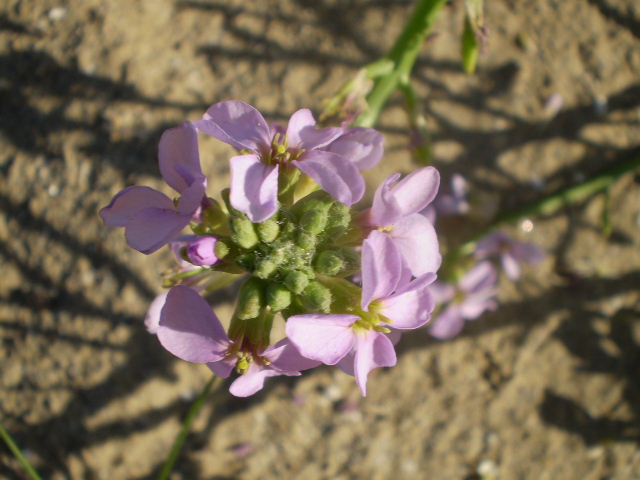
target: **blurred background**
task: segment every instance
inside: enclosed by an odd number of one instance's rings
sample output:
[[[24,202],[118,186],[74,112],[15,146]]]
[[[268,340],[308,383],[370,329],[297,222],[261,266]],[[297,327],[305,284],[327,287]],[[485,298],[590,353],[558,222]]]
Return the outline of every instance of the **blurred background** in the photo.
[[[127,248],[122,230],[105,228],[96,213],[124,186],[147,185],[171,194],[159,175],[156,146],[163,130],[200,117],[209,105],[230,98],[258,107],[267,120],[285,122],[296,109],[309,108],[319,115],[328,99],[363,66],[387,53],[411,12],[412,1],[370,0],[200,0],[4,0],[0,12],[0,420],[45,479],[155,479],[191,403],[211,375],[205,366],[183,363],[164,350],[142,325],[148,304],[161,290],[160,274],[172,264],[167,251],[147,257]],[[533,230],[516,223],[508,233],[542,247],[548,256],[515,283],[501,278],[498,310],[467,324],[460,337],[441,343],[422,330],[410,333],[400,342],[398,366],[370,374],[367,399],[361,398],[353,379],[334,368],[318,368],[297,378],[272,378],[262,392],[246,400],[231,397],[224,382],[201,411],[171,479],[256,479],[640,479],[640,181],[633,173],[616,182],[609,195],[611,234],[602,231],[603,194],[544,216],[532,217]],[[414,79],[433,142],[434,165],[441,171],[445,190],[453,173],[462,173],[479,201],[472,221],[447,223],[441,237],[454,239],[482,227],[484,211],[519,208],[640,153],[640,6],[633,0],[498,1],[486,2],[488,44],[474,76],[465,75],[460,63],[460,38],[464,17],[463,1],[451,1],[443,10],[415,66]],[[380,180],[393,172],[412,172],[409,131],[401,97],[394,96],[377,124],[386,139],[386,155],[379,167],[367,173],[369,198]],[[228,185],[231,147],[203,138],[201,156],[211,195]],[[0,448],[0,478],[27,478],[4,444]],[[221,318],[231,316],[230,291],[221,292],[214,308]]]

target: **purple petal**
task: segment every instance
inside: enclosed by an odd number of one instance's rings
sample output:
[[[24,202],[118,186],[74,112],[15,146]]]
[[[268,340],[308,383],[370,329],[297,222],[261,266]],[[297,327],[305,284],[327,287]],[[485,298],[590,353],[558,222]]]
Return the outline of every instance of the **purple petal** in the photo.
[[[466,195],[468,191],[468,184],[464,177],[458,173],[454,173],[451,178],[451,186],[454,197],[458,199],[462,199],[466,198]]]
[[[174,205],[172,200],[167,196],[149,187],[141,186],[132,186],[124,189],[115,195],[109,205],[101,209],[99,213],[107,227],[125,227],[129,225],[132,217],[141,211],[150,208],[154,208],[174,210]]]
[[[325,150],[342,155],[348,159],[361,171],[372,168],[378,164],[384,154],[383,137],[379,132],[373,129],[360,127],[356,127],[350,129],[343,135],[329,145]]]
[[[216,362],[224,358],[231,343],[223,327],[208,303],[199,294],[189,287],[179,285],[174,287],[169,291],[165,305],[162,310],[160,322],[157,333],[160,342],[169,352],[186,361],[197,363],[205,363]]]
[[[286,372],[296,372],[313,368],[321,364],[321,362],[309,359],[301,355],[298,350],[287,337],[281,340],[273,346],[266,349],[262,355],[271,363],[271,367],[279,371]]]
[[[359,319],[355,315],[314,315],[310,314],[293,316],[288,319],[286,325],[286,332],[287,336],[300,353],[304,357],[330,365],[334,365],[350,351],[355,341],[355,334],[351,327]]]
[[[420,276],[428,272],[436,272],[439,268],[442,262],[442,258],[439,252],[439,244],[436,232],[432,224],[423,216],[417,213],[405,217],[398,221],[388,233],[398,248],[405,259],[414,276]]]
[[[436,281],[430,285],[429,289],[437,305],[443,304],[450,301],[455,297],[457,290],[454,286],[440,281]]]
[[[535,264],[541,262],[546,255],[543,249],[533,243],[527,242],[514,242],[509,249],[515,259],[531,264]]]
[[[372,330],[358,336],[358,344],[355,359],[355,372],[356,382],[363,396],[366,396],[366,386],[368,373],[372,370],[379,367],[390,367],[395,365],[397,361],[395,352],[392,342],[383,334]]]
[[[270,149],[271,137],[268,124],[255,108],[243,102],[231,100],[218,103],[209,108],[201,121],[193,122],[197,129],[211,136],[240,150],[245,149],[265,155]]]
[[[402,260],[400,252],[392,240],[386,234],[373,230],[362,244],[362,289],[361,308],[366,311],[372,300],[387,297],[395,290],[402,275]]]
[[[304,152],[297,161],[292,162],[303,172],[313,179],[320,187],[334,198],[345,205],[350,206],[356,203],[362,198],[365,188],[364,179],[355,166],[344,157],[334,153],[316,150]]]
[[[306,109],[301,109],[294,113],[290,119],[287,129],[287,134],[289,142],[289,147],[292,151],[296,152],[302,149],[308,150],[320,148],[330,143],[344,133],[342,129],[337,127],[329,127],[321,129],[315,129],[316,122],[310,110]]]
[[[176,170],[176,166],[180,165],[189,166],[194,171],[201,173],[201,168],[198,147],[197,131],[191,122],[186,122],[179,126],[168,130],[163,133],[159,143],[159,164],[160,170],[165,182],[180,194],[191,185]]]
[[[266,378],[283,375],[290,376],[299,376],[300,372],[282,372],[274,370],[268,367],[262,368],[254,362],[250,366],[248,371],[233,382],[229,390],[232,395],[239,397],[246,397],[254,394],[263,388]]]
[[[237,360],[237,355],[227,355],[222,359],[216,362],[206,363],[207,367],[217,376],[221,378],[228,378],[231,373],[235,367]]]
[[[131,218],[131,223],[125,228],[125,236],[128,246],[145,254],[151,254],[170,242],[175,237],[188,225],[191,219],[191,215],[182,215],[172,209],[148,208],[139,212]]]
[[[437,194],[440,181],[440,177],[438,171],[433,167],[424,167],[412,173],[399,182],[393,189],[392,193],[396,201],[400,207],[404,215],[410,215],[418,212],[424,209],[427,205],[431,203]]]
[[[365,224],[371,226],[387,226],[392,225],[402,217],[402,209],[391,192],[392,185],[400,178],[400,174],[395,173],[385,179],[376,190],[371,209],[367,212]]]
[[[453,338],[462,331],[465,321],[456,305],[451,305],[435,316],[435,317],[430,324],[428,330],[429,334],[438,339],[443,340]]]
[[[336,364],[338,368],[345,373],[352,376],[355,376],[355,360],[356,350],[357,349],[353,348]]]
[[[460,289],[470,295],[492,288],[495,284],[497,280],[497,272],[494,266],[488,261],[482,261],[477,264],[463,276],[458,285]]]
[[[435,302],[427,287],[435,280],[436,275],[432,273],[427,273],[407,285],[391,296],[383,300],[383,309],[379,312],[393,321],[392,327],[399,329],[414,329],[424,325],[430,320],[430,313],[434,310]]]
[[[262,222],[275,214],[278,208],[277,196],[278,192],[278,165],[267,165],[261,162],[258,156],[254,155],[235,156],[230,160],[231,170],[231,183],[230,202],[234,208],[246,214],[253,223]]]
[[[205,196],[207,181],[205,176],[199,173],[193,180],[193,182],[183,193],[178,202],[177,211],[182,214],[190,217],[194,215],[200,207]]]
[[[517,260],[511,254],[508,250],[507,252],[503,252],[500,258],[503,269],[508,278],[514,281],[519,279],[521,270]]]
[[[155,297],[155,298],[151,303],[148,309],[144,322],[145,326],[147,330],[150,334],[156,334],[159,326],[161,311],[165,304],[168,293],[168,290]]]
[[[474,254],[476,258],[485,258],[491,255],[500,253],[511,241],[509,237],[502,232],[495,232],[484,237],[477,242]]]
[[[195,235],[182,235],[175,238],[169,242],[169,247],[172,253],[175,260],[178,264],[181,269],[190,270],[197,268],[193,265],[187,262],[182,258],[181,253],[182,249],[188,245],[192,241],[198,237]]]
[[[497,307],[497,303],[492,298],[497,292],[496,290],[492,290],[485,295],[477,295],[465,298],[458,306],[460,314],[465,320],[475,320],[487,310],[495,310]]]

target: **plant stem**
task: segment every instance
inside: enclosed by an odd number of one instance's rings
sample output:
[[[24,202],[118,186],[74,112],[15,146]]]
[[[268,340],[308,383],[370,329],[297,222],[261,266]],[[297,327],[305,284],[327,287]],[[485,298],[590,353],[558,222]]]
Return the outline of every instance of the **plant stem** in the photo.
[[[24,456],[22,452],[10,435],[0,424],[0,435],[7,446],[15,456],[21,464],[26,471],[29,476],[34,480],[42,480],[41,478],[34,468],[32,467]]]
[[[368,110],[362,113],[355,122],[356,126],[373,127],[376,123],[381,111],[391,95],[395,92],[401,82],[407,84],[409,76],[424,41],[439,12],[447,0],[419,0],[415,7],[412,15],[396,42],[386,57],[393,66],[391,70],[375,80],[375,84],[371,93],[367,98]]]
[[[174,443],[167,459],[163,465],[158,480],[167,480],[171,472],[189,432],[190,427],[201,408],[206,398],[213,387],[218,377],[214,376],[206,385],[203,391],[190,407],[184,420],[180,431]]]

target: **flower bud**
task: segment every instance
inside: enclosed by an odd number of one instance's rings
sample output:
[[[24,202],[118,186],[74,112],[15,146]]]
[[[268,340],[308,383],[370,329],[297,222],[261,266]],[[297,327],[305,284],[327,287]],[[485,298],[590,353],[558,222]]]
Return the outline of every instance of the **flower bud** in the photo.
[[[316,257],[314,264],[317,273],[322,275],[344,277],[354,274],[360,270],[360,257],[353,249],[339,246],[335,246],[327,250],[320,252]]]
[[[241,320],[246,320],[256,318],[260,313],[262,309],[266,306],[265,297],[265,285],[263,281],[253,277],[250,278],[241,286],[238,297],[238,303],[236,311],[237,317]]]
[[[269,219],[256,225],[256,229],[259,237],[261,241],[266,243],[270,243],[276,240],[280,232],[280,228],[278,223],[273,217]]]
[[[242,248],[250,249],[259,243],[259,239],[254,228],[254,224],[245,216],[237,216],[235,217],[231,217],[230,221],[230,225],[232,233],[231,237],[234,242],[235,243]]]
[[[308,195],[301,199],[292,207],[291,211],[296,217],[300,219],[304,213],[310,210],[319,210],[328,211],[331,206],[335,201],[327,192],[320,190]]]
[[[278,264],[269,258],[264,258],[258,261],[252,274],[259,278],[266,279],[272,276],[277,270]]]
[[[302,229],[307,232],[314,234],[319,234],[323,232],[327,224],[328,218],[328,214],[326,210],[312,209],[305,212],[301,217],[299,222]]]
[[[306,251],[313,250],[316,246],[317,239],[315,234],[301,230],[298,230],[296,237],[296,245],[302,249]]]
[[[330,313],[332,298],[330,290],[319,282],[315,281],[307,286],[300,297],[300,300],[306,309],[312,312]]]
[[[267,304],[273,312],[278,312],[288,307],[291,303],[292,297],[292,293],[283,283],[272,282],[267,287],[266,294]]]
[[[298,271],[294,270],[286,275],[284,280],[284,284],[292,293],[297,294],[302,293],[304,289],[308,286],[309,282],[309,277],[305,273]]]
[[[216,255],[215,250],[218,240],[216,237],[208,236],[202,236],[194,239],[186,246],[186,255],[190,263],[200,266],[211,266],[221,262],[220,258]]]
[[[228,233],[228,223],[227,225],[228,216],[219,203],[215,200],[210,198],[211,205],[202,211],[201,216],[202,222],[211,229],[222,234]]]

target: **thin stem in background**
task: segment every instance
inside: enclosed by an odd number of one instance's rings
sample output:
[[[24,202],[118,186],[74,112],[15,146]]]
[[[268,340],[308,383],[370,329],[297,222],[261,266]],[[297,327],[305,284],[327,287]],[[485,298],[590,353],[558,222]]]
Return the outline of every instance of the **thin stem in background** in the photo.
[[[200,395],[192,404],[183,422],[182,427],[174,443],[167,459],[163,465],[159,475],[158,480],[167,480],[172,472],[175,463],[179,455],[188,434],[191,426],[202,406],[206,398],[212,389],[218,377],[214,376],[210,381],[209,381]]]
[[[34,468],[32,467],[24,456],[22,452],[10,435],[0,424],[0,436],[11,451],[21,464],[26,471],[29,476],[34,480],[42,480],[41,478]]]

